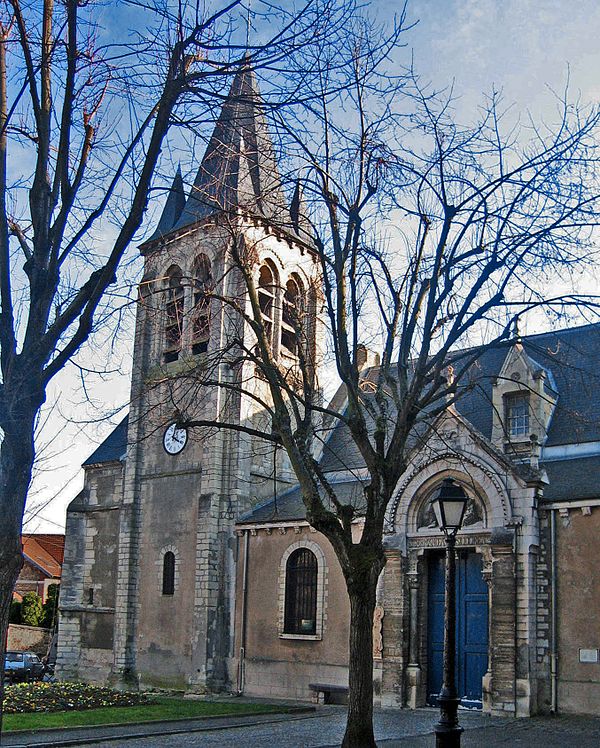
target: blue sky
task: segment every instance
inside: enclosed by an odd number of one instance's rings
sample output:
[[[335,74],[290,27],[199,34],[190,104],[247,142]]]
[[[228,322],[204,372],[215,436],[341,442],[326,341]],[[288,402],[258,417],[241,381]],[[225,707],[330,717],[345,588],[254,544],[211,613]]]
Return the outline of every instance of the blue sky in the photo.
[[[408,19],[419,23],[406,36],[406,60],[413,53],[417,70],[438,87],[455,85],[457,115],[465,122],[471,118],[482,98],[493,87],[503,90],[506,104],[512,104],[515,116],[531,111],[535,117],[553,119],[555,105],[547,87],[562,91],[569,73],[571,93],[585,102],[596,103],[600,97],[600,3],[587,0],[572,2],[561,0],[415,0],[408,8]],[[58,531],[64,524],[66,505],[82,487],[82,475],[79,466],[111,428],[108,422],[80,426],[66,424],[55,413],[48,433],[58,432],[48,453],[57,455],[48,459],[52,471],[42,472],[34,484],[33,504],[48,503],[27,525],[28,531]],[[126,401],[128,390],[129,344],[123,342],[118,348],[117,366],[122,373],[113,375],[105,382],[94,382],[94,394],[107,410]],[[84,420],[90,415],[83,407],[75,371],[65,371],[54,385],[49,400],[60,392],[60,411],[63,416]],[[384,22],[400,4],[376,0],[370,6]],[[92,416],[101,419],[101,407]]]

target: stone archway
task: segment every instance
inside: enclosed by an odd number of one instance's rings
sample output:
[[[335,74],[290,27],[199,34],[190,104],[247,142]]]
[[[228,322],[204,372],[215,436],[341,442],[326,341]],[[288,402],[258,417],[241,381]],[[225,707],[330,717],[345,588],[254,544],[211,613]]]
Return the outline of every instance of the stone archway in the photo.
[[[515,635],[516,607],[515,560],[513,546],[514,531],[505,527],[510,503],[507,492],[495,493],[503,485],[480,473],[469,476],[446,464],[444,470],[433,471],[429,469],[419,476],[415,472],[403,483],[408,495],[399,495],[395,503],[394,529],[388,536],[387,554],[388,558],[382,592],[385,610],[383,635],[384,645],[382,664],[382,704],[415,708],[426,704],[427,667],[427,615],[428,583],[427,570],[428,556],[445,548],[445,541],[438,529],[429,506],[436,487],[444,477],[451,477],[462,484],[470,497],[466,526],[457,539],[457,550],[474,551],[481,559],[481,582],[487,586],[487,659],[481,692],[484,711],[490,713],[515,712],[515,666],[516,658]],[[493,526],[501,517],[503,528]]]

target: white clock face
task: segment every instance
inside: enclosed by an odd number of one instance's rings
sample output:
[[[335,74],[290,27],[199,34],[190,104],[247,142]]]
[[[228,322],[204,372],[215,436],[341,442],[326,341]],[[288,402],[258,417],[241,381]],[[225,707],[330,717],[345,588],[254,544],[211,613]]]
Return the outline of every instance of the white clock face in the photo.
[[[165,451],[169,454],[174,455],[180,453],[184,448],[187,442],[188,435],[186,428],[178,428],[176,423],[172,423],[167,428],[163,437],[163,443]]]

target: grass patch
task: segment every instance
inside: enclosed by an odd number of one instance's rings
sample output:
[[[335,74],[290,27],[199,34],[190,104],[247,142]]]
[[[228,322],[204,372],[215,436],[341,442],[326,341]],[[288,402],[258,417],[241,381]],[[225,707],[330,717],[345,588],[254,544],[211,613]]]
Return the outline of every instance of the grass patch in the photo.
[[[186,718],[190,719],[204,717],[249,715],[281,712],[286,710],[285,706],[241,703],[234,701],[203,701],[161,696],[152,696],[153,703],[141,704],[133,706],[113,706],[74,711],[43,712],[11,714],[5,714],[3,727],[4,731],[27,730],[39,730],[43,729],[114,724],[124,724]]]

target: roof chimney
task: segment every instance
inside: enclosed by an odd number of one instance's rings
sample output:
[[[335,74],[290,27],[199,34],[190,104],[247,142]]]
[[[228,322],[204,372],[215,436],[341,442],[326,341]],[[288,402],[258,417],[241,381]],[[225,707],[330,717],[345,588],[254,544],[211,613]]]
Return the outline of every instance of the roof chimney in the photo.
[[[379,353],[370,350],[363,344],[358,344],[356,351],[356,361],[358,370],[361,371],[367,368],[376,367],[380,365],[380,357]]]

